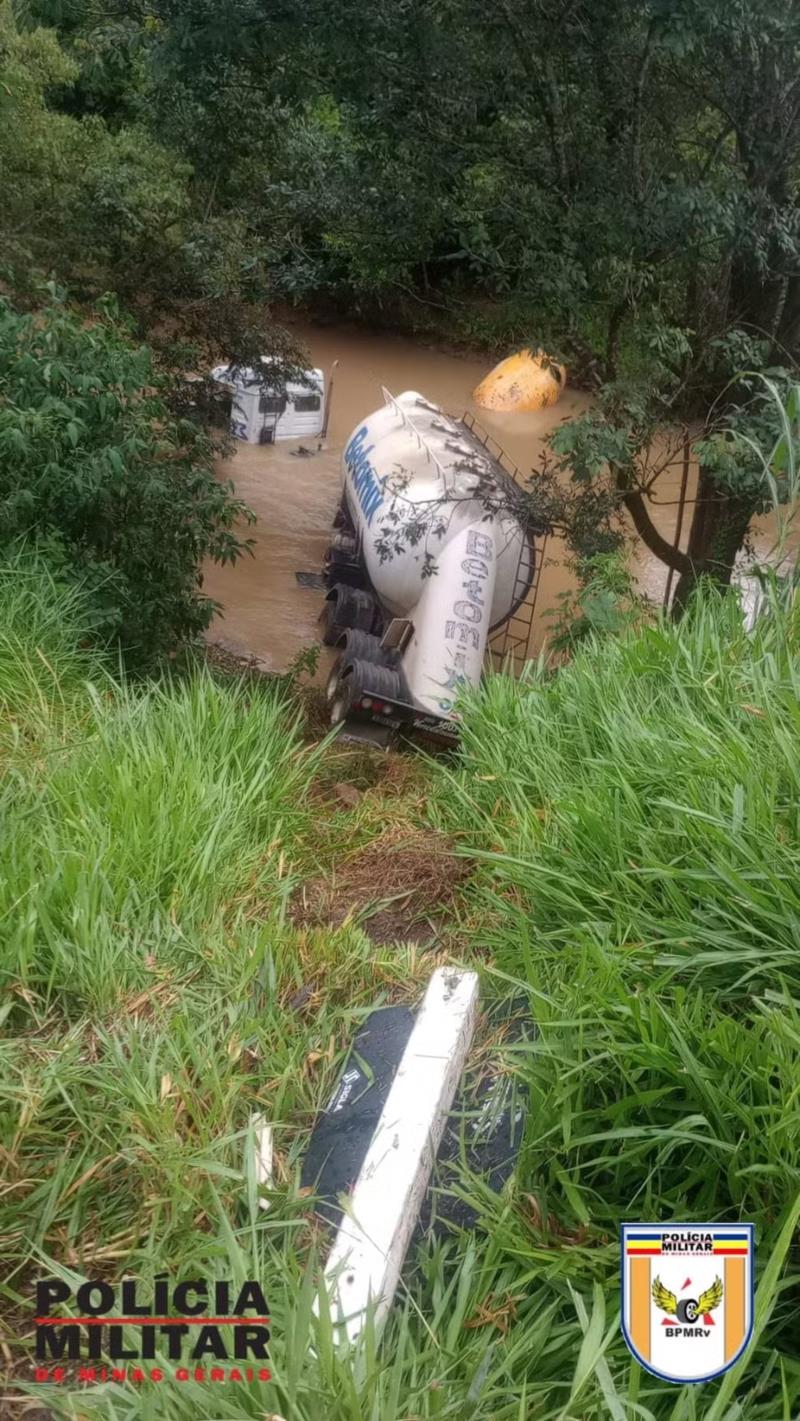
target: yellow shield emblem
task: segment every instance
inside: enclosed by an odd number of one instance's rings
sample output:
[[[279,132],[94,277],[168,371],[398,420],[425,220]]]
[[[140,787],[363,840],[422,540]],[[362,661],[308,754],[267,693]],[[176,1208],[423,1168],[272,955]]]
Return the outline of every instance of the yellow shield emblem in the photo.
[[[625,1223],[621,1229],[622,1297],[622,1326],[626,1343],[637,1360],[651,1373],[667,1381],[679,1383],[707,1381],[724,1373],[742,1354],[750,1341],[753,1325],[754,1225]]]

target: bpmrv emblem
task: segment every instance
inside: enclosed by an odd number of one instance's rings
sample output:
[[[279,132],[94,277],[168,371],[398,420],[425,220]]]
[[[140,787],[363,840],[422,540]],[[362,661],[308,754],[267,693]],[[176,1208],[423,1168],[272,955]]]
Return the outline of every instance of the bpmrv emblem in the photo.
[[[722,1374],[740,1357],[751,1339],[753,1324],[754,1232],[752,1224],[729,1226],[708,1224],[623,1224],[622,1229],[622,1317],[624,1338],[632,1353],[647,1370],[665,1380],[678,1383],[707,1381]]]

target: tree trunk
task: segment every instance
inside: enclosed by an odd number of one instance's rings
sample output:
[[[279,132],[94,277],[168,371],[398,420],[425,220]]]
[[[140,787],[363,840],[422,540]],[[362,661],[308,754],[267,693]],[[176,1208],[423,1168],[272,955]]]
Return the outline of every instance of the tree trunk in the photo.
[[[685,610],[692,592],[699,578],[706,577],[721,588],[730,584],[736,556],[743,545],[755,508],[755,499],[725,494],[702,466],[698,478],[697,495],[687,551],[689,566],[682,571],[677,584],[672,604],[673,614],[677,616]]]
[[[800,272],[790,276],[788,284],[776,341],[778,359],[784,361],[796,361],[800,352]]]
[[[785,273],[785,258],[776,235],[768,238],[765,271],[753,251],[742,250],[733,262],[729,314],[735,322],[742,324],[760,336],[768,338],[771,344],[770,360],[781,359],[776,345],[787,300],[789,282]],[[742,146],[742,134],[739,134],[739,149],[747,172],[751,193],[767,198],[780,214],[788,214],[793,205],[791,197],[792,189],[786,164],[779,161],[773,170],[765,161],[761,142]]]

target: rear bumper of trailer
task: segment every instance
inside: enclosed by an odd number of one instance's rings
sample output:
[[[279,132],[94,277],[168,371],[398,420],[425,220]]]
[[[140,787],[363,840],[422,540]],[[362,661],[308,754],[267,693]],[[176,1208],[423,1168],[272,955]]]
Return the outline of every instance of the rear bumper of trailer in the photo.
[[[366,686],[356,702],[348,710],[342,723],[344,727],[343,734],[367,726],[378,727],[388,732],[387,743],[399,740],[419,739],[429,741],[434,741],[444,747],[453,747],[458,743],[459,727],[457,722],[421,712],[418,708],[404,701],[386,699]]]

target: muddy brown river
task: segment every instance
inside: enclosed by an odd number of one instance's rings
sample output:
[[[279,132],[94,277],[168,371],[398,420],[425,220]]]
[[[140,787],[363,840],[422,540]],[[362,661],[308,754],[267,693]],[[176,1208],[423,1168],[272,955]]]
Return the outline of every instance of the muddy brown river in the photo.
[[[284,671],[302,649],[318,643],[322,591],[298,585],[296,571],[320,571],[341,486],[339,462],[342,448],[362,418],[382,403],[381,386],[396,394],[415,389],[458,417],[469,409],[525,474],[536,466],[553,425],[588,408],[589,396],[567,388],[557,406],[532,414],[500,414],[475,407],[470,394],[492,365],[488,360],[432,350],[399,336],[295,324],[291,330],[310,355],[310,364],[328,372],[337,360],[328,437],[319,453],[316,438],[305,443],[314,452],[306,458],[297,454],[297,441],[282,441],[271,447],[238,444],[233,456],[219,465],[220,476],[232,479],[238,495],[256,512],[258,522],[246,535],[254,539],[253,554],[232,567],[206,566],[205,590],[225,608],[209,630],[209,638],[260,658],[271,670]],[[572,583],[558,540],[549,540],[529,638],[531,652],[541,648],[553,623],[550,614]],[[673,540],[681,469],[676,465],[660,478],[655,517],[661,532]],[[653,600],[662,599],[667,572],[640,544],[633,550],[639,583]],[[768,557],[775,541],[774,520],[764,519],[752,531],[758,555]],[[686,507],[683,542],[692,512]],[[329,658],[322,657],[321,675]]]

